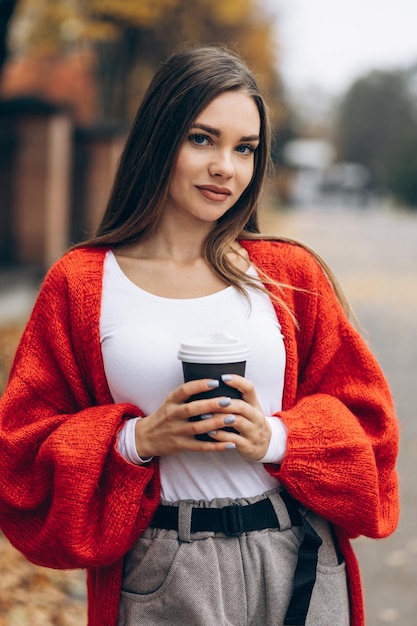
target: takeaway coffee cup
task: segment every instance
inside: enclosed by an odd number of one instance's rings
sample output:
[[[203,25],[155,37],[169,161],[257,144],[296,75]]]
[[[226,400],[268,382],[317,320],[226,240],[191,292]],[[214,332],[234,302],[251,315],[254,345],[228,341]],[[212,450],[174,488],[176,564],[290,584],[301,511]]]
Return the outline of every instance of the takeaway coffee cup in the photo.
[[[221,374],[238,374],[244,376],[247,358],[251,355],[248,344],[244,341],[228,334],[219,332],[186,340],[181,343],[178,356],[182,363],[185,382],[206,378],[219,380],[219,387],[191,396],[189,402],[195,400],[223,396],[228,396],[234,398],[240,398],[242,393],[222,382]],[[195,436],[199,439],[207,441],[213,440],[205,434]],[[200,420],[202,416],[196,416],[190,419],[194,421]],[[236,432],[233,428],[225,426],[225,430]]]

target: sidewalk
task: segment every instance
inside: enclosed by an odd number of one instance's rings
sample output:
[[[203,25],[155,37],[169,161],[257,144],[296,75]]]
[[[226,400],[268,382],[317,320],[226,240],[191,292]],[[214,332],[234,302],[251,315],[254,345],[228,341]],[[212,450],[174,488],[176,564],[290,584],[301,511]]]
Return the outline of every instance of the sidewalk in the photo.
[[[417,622],[417,501],[416,488],[417,466],[417,422],[415,418],[417,402],[417,213],[390,213],[383,210],[327,210],[310,209],[283,214],[265,215],[263,228],[266,232],[283,235],[301,240],[320,253],[336,274],[360,322],[364,336],[378,359],[391,387],[400,424],[401,443],[398,464],[401,498],[401,517],[398,529],[391,537],[380,541],[361,538],[353,542],[360,564],[364,589],[367,626],[381,626],[388,624],[403,626],[415,626]]]
[[[39,273],[34,271],[14,270],[0,269],[0,325],[23,320],[27,318],[31,310],[39,289],[41,282],[41,278]]]

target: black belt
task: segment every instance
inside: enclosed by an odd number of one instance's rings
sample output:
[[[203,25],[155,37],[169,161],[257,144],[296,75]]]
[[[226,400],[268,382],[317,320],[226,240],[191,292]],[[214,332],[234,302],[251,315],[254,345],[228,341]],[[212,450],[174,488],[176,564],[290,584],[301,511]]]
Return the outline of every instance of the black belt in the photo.
[[[279,493],[287,508],[292,526],[304,526],[304,536],[299,549],[298,560],[294,577],[293,592],[284,623],[285,626],[304,626],[316,577],[316,571],[318,556],[318,549],[323,542],[314,529],[299,511],[299,503],[286,492]],[[205,531],[222,532],[231,537],[238,536],[245,532],[270,528],[280,528],[279,522],[270,500],[266,498],[253,504],[241,506],[237,505],[226,506],[220,509],[210,508],[193,508],[191,519],[191,532]],[[157,509],[150,525],[152,527],[178,531],[178,507],[161,505]]]
[[[279,528],[279,522],[270,500],[267,498],[246,506],[233,505],[220,508],[192,508],[191,532],[207,531],[224,533],[228,536],[237,536],[245,532],[270,528]],[[150,525],[154,527],[172,530],[178,530],[178,507],[159,505]],[[291,520],[292,525],[302,525],[298,512]]]

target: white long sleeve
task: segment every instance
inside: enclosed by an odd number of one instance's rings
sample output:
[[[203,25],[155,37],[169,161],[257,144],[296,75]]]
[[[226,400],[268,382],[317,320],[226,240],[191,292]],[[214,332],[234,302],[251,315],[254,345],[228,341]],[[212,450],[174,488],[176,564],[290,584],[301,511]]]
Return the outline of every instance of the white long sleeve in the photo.
[[[119,432],[118,436],[117,445],[118,452],[128,461],[136,465],[142,465],[150,461],[153,457],[142,459],[137,453],[135,433],[135,427],[138,420],[142,419],[141,417],[138,417],[127,420]]]
[[[281,463],[286,453],[287,429],[280,418],[274,417],[266,417],[271,429],[271,437],[268,449],[264,457],[257,462],[262,463]],[[127,420],[119,433],[117,447],[120,454],[128,461],[134,464],[139,465],[149,462],[153,457],[146,459],[142,459],[137,452],[135,434],[135,426],[138,420],[143,418],[138,417]]]
[[[268,449],[264,457],[258,462],[263,463],[271,463],[278,464],[282,462],[286,454],[287,442],[287,429],[286,427],[280,418],[273,416],[268,416],[266,417],[271,429],[271,437]]]

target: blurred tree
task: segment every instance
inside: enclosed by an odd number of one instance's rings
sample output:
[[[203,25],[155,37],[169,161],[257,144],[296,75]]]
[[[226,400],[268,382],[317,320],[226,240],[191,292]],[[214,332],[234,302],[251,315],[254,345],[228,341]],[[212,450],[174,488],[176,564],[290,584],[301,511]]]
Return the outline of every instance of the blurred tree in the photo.
[[[9,24],[17,4],[17,0],[0,0],[0,74],[7,56],[8,49],[7,44],[7,37]]]
[[[262,83],[271,96],[275,123],[279,120],[281,107],[279,103],[281,88],[275,65],[276,57],[271,21],[260,7],[259,0],[192,0],[122,0],[22,0],[18,11],[20,28],[16,28],[15,40],[19,48],[40,54],[57,54],[78,46],[93,46],[95,53],[95,67],[98,99],[97,108],[97,119],[110,123],[123,123],[131,117],[151,75],[160,62],[178,46],[184,42],[222,42],[238,50],[261,78]]]
[[[417,121],[414,100],[410,92],[410,71],[375,71],[355,82],[346,94],[340,106],[337,125],[338,156],[340,160],[357,162],[366,166],[370,172],[372,186],[379,192],[393,194],[401,201],[411,205],[417,204]]]
[[[412,208],[417,209],[417,126],[413,129],[410,129],[410,133],[408,137],[404,138],[403,142],[397,146],[397,149],[393,152],[388,173],[388,188],[394,196]]]

